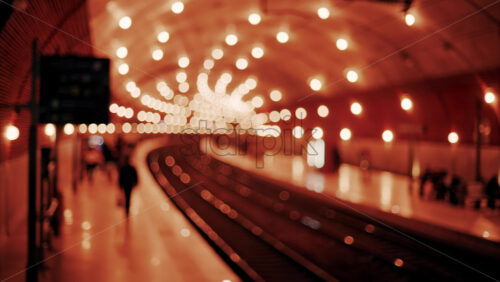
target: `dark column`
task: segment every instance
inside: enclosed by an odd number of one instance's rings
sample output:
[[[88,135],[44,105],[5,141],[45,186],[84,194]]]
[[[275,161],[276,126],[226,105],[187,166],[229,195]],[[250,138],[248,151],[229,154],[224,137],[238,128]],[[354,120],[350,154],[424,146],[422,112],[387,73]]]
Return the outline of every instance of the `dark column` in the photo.
[[[26,281],[38,281],[36,262],[37,264],[36,233],[36,223],[37,219],[36,210],[36,200],[37,194],[36,192],[38,183],[37,178],[37,134],[38,116],[37,93],[38,60],[37,57],[37,43],[35,39],[32,48],[32,95],[30,104],[31,116],[31,122],[29,134],[29,174],[28,197],[28,259],[26,275]]]

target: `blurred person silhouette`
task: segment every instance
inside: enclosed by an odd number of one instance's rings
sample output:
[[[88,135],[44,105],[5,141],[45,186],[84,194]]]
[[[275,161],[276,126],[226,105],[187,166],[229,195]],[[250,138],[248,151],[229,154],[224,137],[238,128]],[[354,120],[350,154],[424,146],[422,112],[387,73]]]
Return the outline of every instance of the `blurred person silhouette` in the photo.
[[[133,188],[137,185],[138,181],[137,171],[130,163],[129,156],[126,156],[124,162],[120,168],[119,173],[119,184],[123,191],[125,198],[125,210],[128,218],[130,206],[130,200]]]
[[[93,183],[94,173],[96,167],[100,164],[102,160],[102,156],[100,151],[95,147],[91,148],[86,152],[84,157],[86,165],[87,174],[88,180],[92,183]]]
[[[116,158],[111,148],[105,143],[103,143],[102,148],[102,154],[104,158],[103,167],[107,174],[109,182],[113,180],[113,169],[115,166],[116,162]]]
[[[339,150],[337,146],[334,146],[332,149],[332,158],[333,166],[332,164],[333,170],[333,172],[338,172],[339,169],[341,164],[341,158]]]
[[[461,181],[459,177],[455,176],[453,176],[451,180],[451,182],[448,189],[449,195],[449,200],[452,205],[458,205],[459,203],[459,192],[461,184]]]
[[[420,181],[419,194],[421,197],[424,197],[425,187],[426,182],[431,180],[431,172],[429,168],[426,168],[424,172],[420,177]]]
[[[487,206],[491,209],[495,209],[495,204],[496,200],[500,195],[500,185],[499,185],[497,176],[494,176],[487,182],[484,188],[485,193],[487,197]]]

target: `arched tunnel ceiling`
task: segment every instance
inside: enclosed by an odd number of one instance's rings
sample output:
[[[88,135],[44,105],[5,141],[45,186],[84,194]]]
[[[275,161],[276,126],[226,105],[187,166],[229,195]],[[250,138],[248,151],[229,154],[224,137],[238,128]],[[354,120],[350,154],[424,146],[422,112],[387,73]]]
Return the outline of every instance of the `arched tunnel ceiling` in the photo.
[[[190,58],[190,64],[186,70],[191,88],[187,96],[196,92],[196,78],[214,47],[221,47],[224,52],[223,58],[217,62],[208,77],[212,86],[224,71],[232,72],[233,80],[229,87],[233,87],[250,76],[256,76],[259,86],[248,95],[260,94],[264,97],[266,108],[278,108],[288,104],[295,104],[303,97],[313,92],[308,85],[308,79],[317,75],[323,79],[323,88],[316,95],[331,97],[352,91],[367,90],[469,72],[498,68],[500,64],[500,4],[498,0],[415,0],[409,10],[416,18],[416,23],[410,27],[404,23],[403,3],[388,3],[376,1],[312,1],[278,0],[245,1],[223,0],[183,1],[185,10],[180,14],[174,14],[171,10],[172,1],[113,1],[89,0],[91,30],[97,55],[112,57],[114,64],[112,75],[114,100],[121,104],[136,105],[140,104],[128,95],[124,86],[127,81],[135,81],[142,91],[158,96],[155,85],[160,80],[165,80],[172,89],[176,89],[175,73],[179,70],[177,59],[184,54]],[[271,102],[268,95],[270,89],[282,89],[284,99],[279,102]],[[352,84],[345,80],[346,69],[358,70],[359,82]],[[253,59],[250,52],[254,45],[263,46],[265,53],[262,59]],[[131,16],[132,26],[126,30],[119,29],[118,22],[122,16]],[[282,29],[289,33],[290,39],[285,45],[277,42],[276,33]],[[335,41],[341,37],[349,41],[349,49],[340,52],[335,46]],[[252,12],[259,12],[263,20],[257,25],[251,25],[248,21],[248,15]],[[233,46],[225,45],[224,38],[229,32],[238,35],[238,43]],[[315,12],[322,6],[330,8],[331,16],[325,20],[319,18]],[[247,69],[239,70],[234,66],[238,57],[245,57],[250,62]],[[124,59],[117,58],[114,51],[121,46],[128,47],[128,56]],[[123,76],[117,73],[117,67],[123,61],[130,65],[129,73]],[[165,51],[161,61],[154,61],[150,55],[156,47]],[[169,31],[170,39],[165,43],[158,43],[157,34],[163,30]]]

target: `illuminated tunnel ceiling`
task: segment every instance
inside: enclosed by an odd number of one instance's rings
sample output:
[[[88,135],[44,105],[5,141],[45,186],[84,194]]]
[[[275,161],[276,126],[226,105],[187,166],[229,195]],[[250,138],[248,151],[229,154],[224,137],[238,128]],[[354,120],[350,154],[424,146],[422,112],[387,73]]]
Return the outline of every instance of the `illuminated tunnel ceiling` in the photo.
[[[248,99],[257,93],[265,97],[265,107],[272,109],[282,107],[287,104],[299,104],[298,100],[313,92],[308,85],[309,78],[318,77],[323,83],[323,87],[316,95],[331,97],[351,91],[366,90],[462,73],[497,68],[500,64],[500,38],[499,34],[500,6],[495,0],[444,0],[440,1],[430,0],[414,1],[409,11],[417,19],[413,26],[407,26],[404,20],[403,3],[388,3],[373,1],[297,1],[293,0],[259,1],[210,0],[196,1],[185,1],[182,13],[176,14],[170,9],[174,1],[109,1],[89,0],[89,5],[93,42],[97,48],[96,54],[113,58],[113,93],[117,102],[134,105],[124,87],[126,82],[135,81],[142,91],[160,97],[155,87],[158,80],[164,80],[173,89],[177,89],[176,74],[179,69],[177,61],[180,56],[188,56],[191,64],[185,69],[191,89],[186,94],[195,93],[196,78],[214,47],[221,47],[224,52],[223,58],[216,62],[209,75],[209,84],[213,85],[223,72],[230,72],[233,76],[229,89],[250,76],[255,76],[259,82],[257,88],[248,94]],[[278,103],[269,100],[269,91],[276,88],[283,92],[283,99]],[[360,79],[353,84],[344,79],[348,69],[357,70]],[[123,30],[117,25],[122,16],[128,16],[133,20],[130,29]],[[254,46],[262,46],[265,55],[259,59],[252,58],[251,51]],[[126,76],[118,75],[117,68],[121,62],[129,63],[130,70]],[[289,35],[289,41],[283,44],[276,41],[276,33],[285,30]],[[261,22],[256,25],[249,24],[248,16],[253,12],[261,14]],[[224,43],[226,35],[232,33],[238,37],[238,42],[232,47]],[[237,69],[234,62],[241,57],[248,59],[248,67],[244,70]],[[341,51],[336,48],[337,38],[345,38],[349,44],[347,50]],[[327,19],[318,18],[317,9],[321,7],[327,7],[331,13]],[[152,51],[157,48],[163,50],[165,56],[159,61],[152,60]],[[121,45],[129,50],[126,58],[120,59],[114,54]],[[156,38],[160,31],[168,31],[169,41],[161,44]]]

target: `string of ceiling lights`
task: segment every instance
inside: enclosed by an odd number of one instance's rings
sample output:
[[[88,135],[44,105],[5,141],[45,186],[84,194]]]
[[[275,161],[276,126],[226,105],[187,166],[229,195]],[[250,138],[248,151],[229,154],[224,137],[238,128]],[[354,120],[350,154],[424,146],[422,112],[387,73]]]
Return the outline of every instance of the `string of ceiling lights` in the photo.
[[[264,103],[264,98],[258,94],[246,102],[242,98],[256,88],[257,84],[256,78],[250,77],[243,83],[237,86],[232,93],[226,93],[226,89],[232,78],[231,73],[223,73],[217,81],[214,90],[208,86],[208,75],[215,66],[215,62],[221,60],[225,54],[221,47],[216,47],[211,50],[210,58],[205,59],[203,63],[204,70],[197,75],[197,92],[191,100],[186,95],[191,89],[187,79],[187,74],[184,70],[190,65],[190,59],[186,54],[179,57],[177,63],[179,70],[176,74],[177,88],[178,94],[164,81],[158,81],[156,89],[166,102],[158,99],[147,93],[143,93],[134,81],[129,81],[125,84],[125,88],[132,98],[136,99],[144,106],[152,110],[135,112],[132,108],[121,106],[114,103],[110,107],[110,112],[121,118],[130,119],[136,114],[137,121],[148,123],[122,123],[122,132],[157,133],[168,132],[179,133],[186,127],[196,128],[202,119],[213,122],[213,126],[207,129],[228,128],[228,124],[236,122],[242,127],[267,128],[268,122],[275,123],[289,120],[292,116],[290,110],[272,111],[268,114],[256,113],[257,109],[262,107]],[[125,62],[129,52],[126,46],[120,46],[114,51],[119,61],[116,72],[125,77],[129,72],[131,67]],[[112,124],[92,125],[79,125],[79,133],[114,133],[116,127]],[[404,6],[403,11],[405,24],[412,27],[417,21],[415,15],[409,12],[412,2],[411,0],[396,1],[392,0],[387,0],[378,2],[402,2]],[[323,90],[325,82],[321,75],[316,75],[309,78],[307,82],[311,90],[316,92]],[[9,140],[16,140],[19,136],[19,130],[14,125],[7,125],[3,135]],[[351,83],[356,83],[359,79],[358,71],[352,68],[348,68],[344,71],[345,79]],[[264,46],[256,44],[250,51],[251,57],[257,60],[262,58],[265,54]],[[289,43],[290,35],[288,30],[278,30],[276,34],[277,43],[284,44]],[[263,15],[257,12],[251,12],[248,16],[248,22],[253,26],[261,24]],[[331,15],[331,10],[323,5],[316,10],[317,17],[322,20],[327,20]],[[336,39],[335,46],[340,51],[347,51],[351,43],[345,38],[341,37]],[[239,70],[246,70],[250,63],[247,57],[238,57],[235,62],[235,67]],[[118,21],[118,26],[125,31],[132,26],[132,19],[128,16],[123,16]],[[231,47],[237,44],[239,39],[236,33],[227,33],[224,40],[227,46]],[[412,111],[413,103],[409,95],[404,95],[401,101],[401,108],[406,111]],[[359,117],[363,111],[363,107],[358,100],[350,105],[351,114]],[[278,89],[271,89],[269,93],[269,99],[274,102],[282,101],[283,93]],[[174,1],[171,6],[171,11],[175,14],[181,14],[185,8],[183,1]],[[163,30],[156,34],[156,40],[160,43],[167,43],[170,39],[169,31]],[[164,53],[161,48],[155,48],[150,55],[155,62],[163,59]],[[339,134],[340,138],[345,141],[350,140],[353,134],[349,128],[342,128]],[[326,105],[320,105],[317,110],[318,116],[325,119],[330,111]],[[388,129],[383,131],[382,138],[385,142],[392,142],[394,138],[394,133]],[[496,95],[491,91],[487,91],[484,96],[484,101],[491,104],[496,102]],[[306,110],[300,107],[295,110],[295,119],[305,119],[307,115]],[[304,130],[301,126],[293,128],[294,136],[300,139],[304,134]],[[449,143],[457,143],[459,138],[457,132],[450,132]],[[74,126],[67,125],[64,131],[68,135],[76,131]],[[315,127],[316,136],[323,137],[323,130],[319,127]],[[161,121],[167,125],[158,125]],[[159,114],[164,114],[163,120]]]

